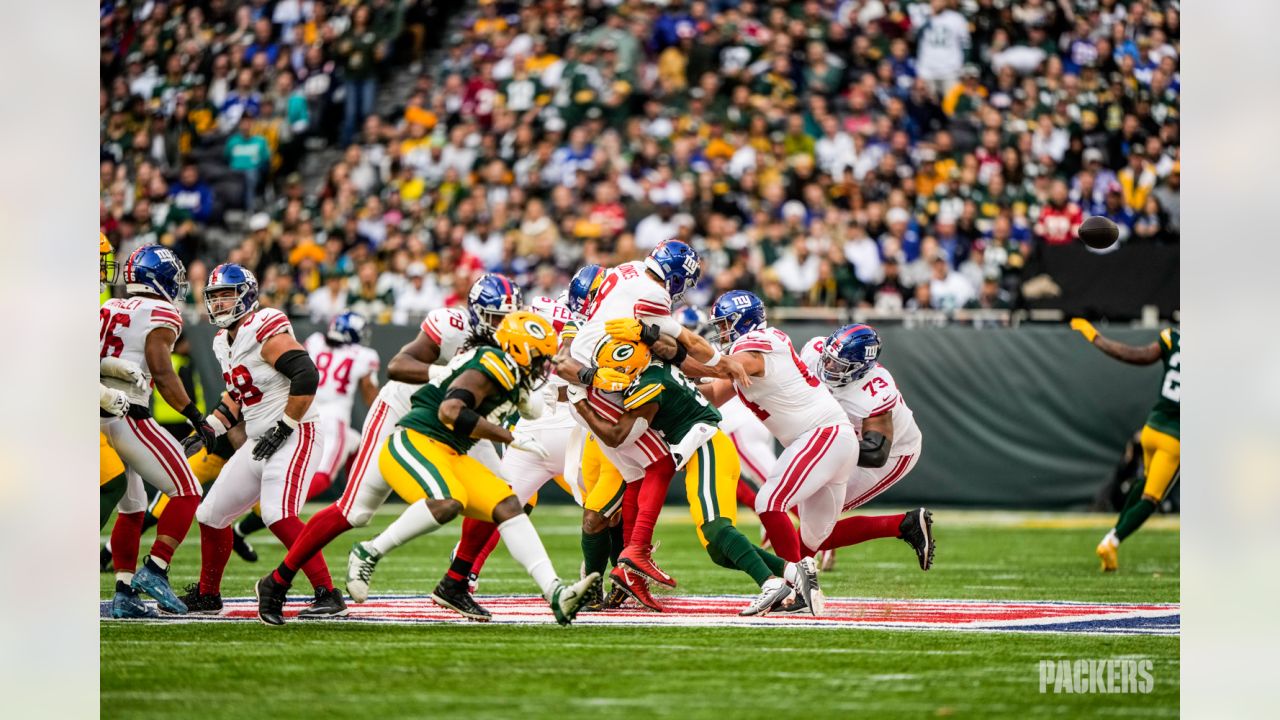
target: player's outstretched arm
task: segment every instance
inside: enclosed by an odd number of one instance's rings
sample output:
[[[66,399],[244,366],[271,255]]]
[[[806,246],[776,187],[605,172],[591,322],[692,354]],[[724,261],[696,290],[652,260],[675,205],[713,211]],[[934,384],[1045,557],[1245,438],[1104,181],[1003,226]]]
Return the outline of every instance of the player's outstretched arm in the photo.
[[[1073,318],[1070,323],[1071,328],[1081,333],[1084,338],[1109,356],[1126,363],[1137,365],[1149,365],[1160,361],[1162,356],[1161,347],[1158,341],[1145,346],[1133,346],[1103,337],[1090,322],[1081,318]]]
[[[420,331],[416,338],[405,346],[392,358],[387,367],[389,380],[414,384],[425,384],[431,381],[430,369],[440,356],[440,346],[424,333]]]
[[[441,422],[456,433],[465,437],[482,440],[486,439],[509,444],[513,439],[511,433],[504,428],[484,418],[475,410],[494,389],[492,382],[480,371],[469,369],[460,374],[446,390],[445,400],[439,406],[437,415]]]

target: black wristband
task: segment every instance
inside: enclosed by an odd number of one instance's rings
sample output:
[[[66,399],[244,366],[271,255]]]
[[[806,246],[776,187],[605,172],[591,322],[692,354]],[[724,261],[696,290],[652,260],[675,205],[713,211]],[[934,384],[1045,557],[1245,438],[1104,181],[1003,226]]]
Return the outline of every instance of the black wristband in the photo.
[[[683,344],[676,341],[676,350],[674,355],[669,362],[672,366],[679,367],[688,356],[688,350]]]
[[[577,376],[580,383],[585,386],[591,386],[597,370],[597,367],[583,367],[578,371]]]
[[[641,326],[640,341],[649,346],[654,345],[660,338],[660,331],[656,324],[647,324],[640,322]]]
[[[474,410],[469,407],[464,407],[459,412],[457,418],[454,423],[454,431],[455,435],[462,439],[468,439],[481,419],[481,416]]]
[[[204,416],[197,407],[194,402],[189,402],[187,406],[179,412],[196,426],[204,422]]]
[[[215,410],[221,413],[226,419],[228,429],[235,426],[240,422],[242,418],[228,407],[224,401],[220,401]]]

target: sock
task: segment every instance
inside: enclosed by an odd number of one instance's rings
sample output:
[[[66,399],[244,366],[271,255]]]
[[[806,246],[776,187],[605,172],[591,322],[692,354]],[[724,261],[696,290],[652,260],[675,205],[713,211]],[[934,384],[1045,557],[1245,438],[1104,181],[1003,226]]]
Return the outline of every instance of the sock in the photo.
[[[621,552],[625,545],[625,535],[623,522],[612,526],[606,531],[610,537],[609,560],[611,566],[616,566]]]
[[[381,557],[414,538],[437,530],[441,527],[424,500],[420,500],[408,506],[380,535],[367,543]]]
[[[136,570],[144,512],[135,513],[118,513],[116,521],[111,534],[111,543],[113,554],[113,566],[117,573],[126,572],[131,574]]]
[[[122,583],[130,587],[134,574],[135,573],[122,571],[115,573],[118,586],[121,582]]]
[[[232,551],[233,535],[230,526],[223,528],[214,528],[200,523],[201,554],[202,560],[198,591],[202,594],[220,594],[220,584],[224,570]]]
[[[322,553],[317,552],[300,567],[315,589],[324,589],[332,591],[334,587],[328,568]],[[290,516],[282,519],[269,526],[269,530],[283,543],[286,549],[290,549],[301,535],[305,525],[297,516]]]
[[[1135,505],[1122,512],[1115,528],[1115,535],[1118,541],[1122,541],[1141,527],[1144,522],[1152,515],[1156,508],[1155,503],[1149,500],[1139,500]]]
[[[327,473],[316,473],[313,477],[309,486],[306,499],[310,500],[323,493],[332,485],[332,477]]]
[[[255,513],[250,513],[235,524],[235,532],[242,537],[245,537],[252,533],[266,528],[266,525],[261,516]]]
[[[298,570],[335,538],[350,529],[351,525],[336,505],[330,505],[321,510],[308,521],[301,533],[294,541],[274,575],[276,581],[287,586],[291,585]]]
[[[166,567],[177,547],[181,544],[188,533],[201,498],[197,495],[172,497],[158,524],[156,538],[149,553],[153,559],[163,561]]]
[[[130,586],[131,576],[129,581],[124,581],[117,579],[115,586],[115,592],[124,594],[130,596],[136,596],[138,593]]]
[[[528,573],[541,590],[544,598],[550,601],[552,593],[559,583],[559,579],[546,552],[541,540],[527,515],[519,514],[498,525],[502,540],[513,557]]]
[[[624,529],[624,546],[630,541],[630,537],[635,525],[639,507],[639,494],[641,487],[641,482],[625,483],[623,500],[621,509],[622,517],[622,525]]]
[[[501,539],[495,524],[487,542],[472,562],[472,566],[471,573],[479,575],[487,559],[496,548]]]
[[[790,562],[797,562],[801,559],[800,540],[797,532],[788,514],[782,511],[767,511],[759,513],[759,517],[767,532],[773,547],[779,557]]]
[[[753,546],[756,553],[769,569],[772,575],[780,577],[785,577],[785,571],[788,566],[787,561],[757,546]],[[786,578],[790,582],[794,578]]]
[[[749,508],[754,508],[758,491],[753,487],[744,479],[740,479],[736,489],[736,497],[739,504]]]
[[[462,525],[462,534],[450,568],[446,573],[447,577],[456,581],[466,583],[473,568],[475,559],[484,549],[489,542],[490,536],[497,534],[497,526],[492,523],[464,517]]]
[[[726,523],[708,538],[709,547],[714,547],[736,567],[750,576],[760,587],[772,575],[771,571],[755,551],[755,546],[736,528]],[[707,525],[703,525],[705,534]]]
[[[472,569],[472,561],[455,554],[455,556],[446,572],[446,579],[466,585]]]
[[[145,515],[143,520],[142,531],[144,532],[149,529],[156,526],[160,523],[160,517],[149,511]]]
[[[169,565],[168,561],[158,558],[149,555],[144,561],[144,565],[149,567],[153,572],[157,572],[163,575],[167,575]]]
[[[585,566],[586,573],[596,572],[605,573],[611,550],[611,538],[608,531],[592,534],[583,531],[581,535],[581,545]]]
[[[899,537],[899,526],[905,517],[905,513],[885,516],[856,516],[843,519],[837,523],[829,536],[823,541],[817,550],[829,550],[852,545],[874,539]]]
[[[651,546],[654,527],[665,500],[674,471],[674,463],[668,456],[646,468],[638,498],[638,512],[628,545]]]

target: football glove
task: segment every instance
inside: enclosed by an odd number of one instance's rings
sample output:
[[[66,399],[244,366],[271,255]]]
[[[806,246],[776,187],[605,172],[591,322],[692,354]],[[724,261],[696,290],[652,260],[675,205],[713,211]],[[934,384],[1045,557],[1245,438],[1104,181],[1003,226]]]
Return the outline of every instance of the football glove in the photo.
[[[109,388],[100,384],[100,408],[106,411],[117,417],[123,417],[127,414],[130,404],[129,399],[126,393],[120,390]]]
[[[592,381],[593,387],[605,392],[621,392],[627,389],[630,385],[632,381],[630,377],[625,374],[607,367],[597,368],[597,370]]]
[[[574,385],[568,385],[566,388],[566,399],[570,404],[574,404],[587,398],[586,390],[582,386]]]
[[[1088,342],[1092,344],[1099,333],[1090,322],[1082,318],[1073,318],[1070,322],[1070,328],[1081,333]]]
[[[279,449],[294,431],[284,420],[279,420],[275,426],[271,428],[258,439],[253,449],[252,458],[261,461],[265,461]]]
[[[547,459],[550,455],[549,451],[536,439],[533,436],[522,433],[518,433],[513,436],[513,440],[509,444],[510,447],[526,451],[536,455],[541,459]]]
[[[634,342],[641,342],[650,346],[658,340],[660,333],[656,325],[648,325],[634,318],[620,318],[605,322],[605,329],[608,334],[616,339]]]
[[[540,391],[536,392],[524,392],[518,405],[518,410],[522,419],[529,420],[535,420],[542,416],[546,405],[545,399]]]
[[[100,359],[100,375],[133,383],[139,393],[144,395],[148,393],[150,388],[150,381],[139,365],[131,361],[115,357],[108,357]]]
[[[199,433],[192,433],[180,441],[185,457],[189,458],[197,454],[203,448],[208,447],[204,442]]]

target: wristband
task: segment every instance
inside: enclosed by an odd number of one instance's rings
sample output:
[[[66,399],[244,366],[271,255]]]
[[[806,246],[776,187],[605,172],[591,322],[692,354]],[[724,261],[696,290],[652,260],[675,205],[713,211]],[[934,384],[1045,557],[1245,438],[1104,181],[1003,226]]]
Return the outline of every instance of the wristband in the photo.
[[[713,353],[710,359],[702,363],[708,367],[713,367],[718,364],[723,356],[721,352],[717,349],[713,348]]]
[[[203,419],[204,424],[208,425],[213,430],[215,437],[225,434],[229,428],[215,415],[212,413]],[[197,421],[193,421],[194,425]]]
[[[596,367],[583,367],[578,371],[577,376],[580,383],[584,386],[591,386],[597,369]]]
[[[182,409],[180,413],[194,424],[198,424],[204,421],[204,417],[203,415],[196,406],[194,402],[189,402],[187,406]]]
[[[291,417],[286,414],[283,414],[281,420],[290,430],[296,430],[301,422]]]
[[[688,355],[688,351],[683,344],[676,341],[677,348],[675,353],[670,361],[670,364],[677,367],[681,365]]]

